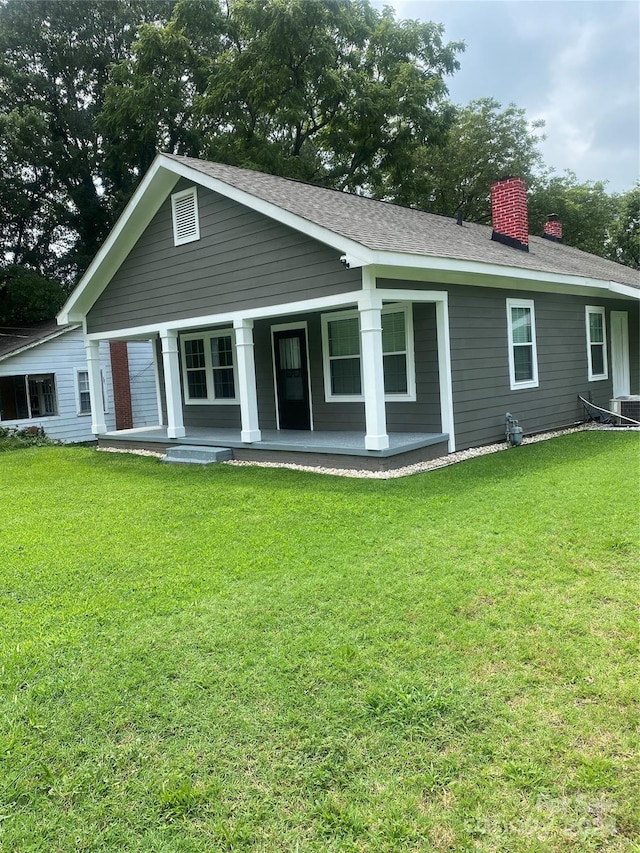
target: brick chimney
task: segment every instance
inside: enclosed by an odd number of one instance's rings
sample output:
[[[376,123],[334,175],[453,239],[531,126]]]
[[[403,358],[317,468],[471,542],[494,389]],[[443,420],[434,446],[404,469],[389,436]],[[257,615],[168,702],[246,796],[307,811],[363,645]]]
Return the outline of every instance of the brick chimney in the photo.
[[[562,224],[559,218],[558,214],[549,214],[546,222],[544,226],[544,232],[543,237],[556,242],[562,242],[563,233],[562,232]]]
[[[493,231],[491,239],[512,247],[528,252],[528,224],[527,191],[526,182],[522,179],[508,176],[491,185],[492,219]]]
[[[127,343],[122,341],[109,341],[113,388],[116,426],[117,430],[133,428],[133,421],[130,382],[128,356]]]

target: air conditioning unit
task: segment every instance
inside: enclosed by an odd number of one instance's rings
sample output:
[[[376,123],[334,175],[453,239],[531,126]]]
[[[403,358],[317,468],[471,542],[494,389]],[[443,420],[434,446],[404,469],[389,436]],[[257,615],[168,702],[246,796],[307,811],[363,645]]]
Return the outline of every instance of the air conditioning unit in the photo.
[[[620,425],[631,425],[627,419],[632,419],[640,424],[640,395],[630,395],[628,396],[623,396],[610,400],[609,409],[612,412],[623,417],[616,418],[612,418],[612,421]]]

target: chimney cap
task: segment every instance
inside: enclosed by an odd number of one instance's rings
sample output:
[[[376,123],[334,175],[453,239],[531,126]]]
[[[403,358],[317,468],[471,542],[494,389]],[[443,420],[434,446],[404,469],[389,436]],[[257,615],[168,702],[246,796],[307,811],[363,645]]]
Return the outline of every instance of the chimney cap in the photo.
[[[555,213],[552,213],[547,215],[547,221],[549,222],[554,221],[558,221],[560,218],[559,214]]]

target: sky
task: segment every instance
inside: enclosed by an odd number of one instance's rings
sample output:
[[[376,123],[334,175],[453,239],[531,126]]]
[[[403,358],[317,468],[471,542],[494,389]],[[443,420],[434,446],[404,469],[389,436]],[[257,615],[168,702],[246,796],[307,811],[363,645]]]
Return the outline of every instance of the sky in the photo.
[[[458,57],[462,68],[447,80],[450,100],[459,105],[480,97],[493,97],[503,105],[514,103],[525,110],[528,120],[544,119],[546,139],[541,145],[544,162],[559,174],[572,169],[580,182],[607,180],[607,192],[624,192],[632,188],[640,175],[640,2],[636,0],[432,0],[373,0],[374,7],[394,6],[397,19],[415,19],[443,23],[445,41],[464,41],[467,49]]]

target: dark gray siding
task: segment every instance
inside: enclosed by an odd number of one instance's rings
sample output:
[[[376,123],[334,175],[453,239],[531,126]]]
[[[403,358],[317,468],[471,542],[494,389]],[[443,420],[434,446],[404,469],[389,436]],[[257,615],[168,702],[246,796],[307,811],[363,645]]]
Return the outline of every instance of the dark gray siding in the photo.
[[[346,403],[325,402],[322,357],[321,323],[320,314],[301,315],[257,321],[254,328],[254,338],[259,422],[262,429],[276,429],[276,408],[272,348],[272,325],[307,323],[313,423],[316,430],[332,430],[365,431],[364,402]],[[413,318],[415,345],[417,396],[417,402],[396,402],[387,404],[388,432],[439,432],[441,428],[439,394],[435,309],[434,305],[415,305]],[[240,428],[239,406],[221,405],[184,405],[185,427]]]
[[[562,427],[584,419],[583,409],[577,398],[579,394],[591,399],[599,405],[606,406],[612,394],[611,365],[608,380],[588,382],[585,305],[603,305],[606,309],[610,361],[611,356],[609,314],[611,310],[627,311],[629,315],[630,352],[632,393],[638,393],[638,305],[628,301],[477,287],[424,285],[415,282],[385,281],[384,286],[411,289],[439,289],[448,291],[456,446],[460,449],[498,441],[504,437],[506,411],[518,419],[526,434]],[[506,298],[533,299],[535,314],[539,383],[538,388],[510,390]]]
[[[612,393],[611,368],[608,380],[588,381],[585,305],[605,305],[608,328],[610,310],[630,310],[637,317],[637,308],[629,303],[557,294],[527,292],[509,293],[498,289],[450,288],[450,312],[453,390],[457,446],[462,448],[499,440],[504,436],[506,411],[517,418],[526,433],[555,429],[584,419],[583,409],[577,398],[579,394],[606,408]],[[539,387],[531,389],[510,390],[506,309],[506,297],[533,299],[535,310]]]
[[[87,321],[89,333],[129,328],[153,323],[208,315],[222,311],[246,309],[358,290],[361,285],[360,270],[346,270],[339,260],[339,253],[326,246],[239,204],[199,186],[198,193],[201,239],[178,247],[173,245],[173,238],[170,199],[165,202],[88,314]],[[176,190],[190,185],[181,182]]]

